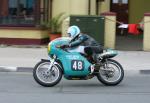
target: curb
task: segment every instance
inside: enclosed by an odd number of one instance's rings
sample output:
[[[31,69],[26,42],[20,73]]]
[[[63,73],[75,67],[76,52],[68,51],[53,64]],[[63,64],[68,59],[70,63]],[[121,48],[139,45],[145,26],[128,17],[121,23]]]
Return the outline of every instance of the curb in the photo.
[[[33,67],[12,67],[4,66],[0,66],[0,72],[32,72],[33,71]]]
[[[12,67],[0,66],[0,72],[16,72],[17,71],[17,67]]]
[[[0,66],[0,72],[32,72],[33,71],[33,67],[14,67],[4,66]],[[125,74],[129,75],[140,74],[146,75],[150,75],[150,69],[148,70],[149,69],[145,70],[125,70]]]
[[[46,48],[47,47],[47,43],[46,45],[12,45],[0,44],[0,47],[3,48],[11,47],[18,48]]]

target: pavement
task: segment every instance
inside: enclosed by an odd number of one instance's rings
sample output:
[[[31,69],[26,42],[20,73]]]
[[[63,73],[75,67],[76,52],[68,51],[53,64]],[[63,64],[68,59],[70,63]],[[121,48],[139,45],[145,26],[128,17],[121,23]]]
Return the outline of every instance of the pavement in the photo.
[[[42,59],[48,59],[47,51],[47,47],[45,46],[10,46],[0,45],[0,72],[32,72],[33,68],[36,64],[38,62]],[[131,73],[131,72],[136,74],[139,73],[150,74],[150,52],[140,51],[118,51],[119,53],[119,55],[114,58],[112,59],[114,59],[121,63],[123,67],[126,72]]]

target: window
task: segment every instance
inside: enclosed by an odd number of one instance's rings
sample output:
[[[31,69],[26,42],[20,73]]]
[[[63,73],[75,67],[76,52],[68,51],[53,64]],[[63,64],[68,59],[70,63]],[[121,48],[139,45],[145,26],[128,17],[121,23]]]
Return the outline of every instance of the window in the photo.
[[[128,2],[128,0],[113,0],[113,3],[120,3],[127,4]]]
[[[44,4],[42,7],[40,7],[43,1],[50,1],[48,0],[0,0],[0,26],[35,26],[40,24],[41,16],[44,14],[42,14],[40,9],[43,8]],[[44,13],[48,14],[45,12],[44,12]],[[48,6],[50,5],[46,5]],[[49,7],[45,7],[47,8]],[[48,10],[47,12],[49,12]]]

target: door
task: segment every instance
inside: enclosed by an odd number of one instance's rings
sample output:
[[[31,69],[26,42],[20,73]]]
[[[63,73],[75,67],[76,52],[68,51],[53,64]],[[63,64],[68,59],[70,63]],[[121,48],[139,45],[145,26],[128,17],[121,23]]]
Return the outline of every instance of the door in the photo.
[[[116,12],[117,16],[117,19],[119,22],[128,23],[128,0],[111,0],[111,12]]]
[[[0,16],[3,17],[7,16],[8,14],[8,0],[1,0],[0,3]]]

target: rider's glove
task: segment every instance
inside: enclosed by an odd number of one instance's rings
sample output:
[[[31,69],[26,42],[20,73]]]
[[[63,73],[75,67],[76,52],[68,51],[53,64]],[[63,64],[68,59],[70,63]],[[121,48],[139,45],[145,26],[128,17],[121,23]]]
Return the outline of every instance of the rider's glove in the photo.
[[[63,45],[59,48],[65,49],[63,48],[68,48],[70,46],[68,45]]]

